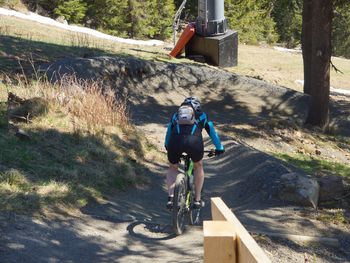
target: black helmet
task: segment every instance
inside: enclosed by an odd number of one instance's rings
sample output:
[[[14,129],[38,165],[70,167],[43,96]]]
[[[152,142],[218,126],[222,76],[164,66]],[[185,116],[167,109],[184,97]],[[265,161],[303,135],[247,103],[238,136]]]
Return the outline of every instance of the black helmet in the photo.
[[[186,98],[182,104],[182,105],[187,104],[191,104],[191,105],[196,112],[201,112],[201,107],[200,102],[197,97],[190,97]]]

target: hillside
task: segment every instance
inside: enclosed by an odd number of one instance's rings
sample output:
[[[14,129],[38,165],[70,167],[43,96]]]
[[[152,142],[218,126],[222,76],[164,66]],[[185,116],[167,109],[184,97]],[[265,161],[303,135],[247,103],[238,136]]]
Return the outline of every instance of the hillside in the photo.
[[[0,16],[0,37],[2,78],[1,89],[1,149],[6,149],[0,156],[1,171],[0,256],[6,262],[20,261],[41,262],[46,260],[122,262],[139,261],[202,261],[202,229],[191,228],[186,235],[174,237],[169,227],[170,217],[164,208],[165,196],[163,178],[166,166],[163,144],[166,122],[179,103],[188,95],[198,96],[209,115],[215,122],[227,150],[223,157],[205,160],[206,170],[205,199],[220,195],[236,213],[245,226],[254,233],[257,240],[274,262],[305,262],[305,256],[326,262],[344,262],[349,259],[349,185],[350,181],[349,96],[336,94],[332,96],[333,129],[328,134],[302,126],[309,98],[295,90],[301,89],[294,81],[301,78],[300,54],[280,52],[269,47],[240,46],[239,68],[219,69],[184,59],[170,60],[165,47],[149,47],[118,44],[18,19]],[[319,204],[318,210],[293,205],[279,199],[276,187],[281,176],[289,172],[309,174],[314,178],[335,174],[344,178],[347,192],[339,199]],[[43,97],[50,101],[48,113],[28,123],[17,123],[18,127],[28,133],[32,139],[24,142],[7,132],[6,107],[7,91],[11,91],[24,98]],[[125,111],[127,122],[121,122],[121,118],[107,125],[96,118],[96,101],[106,97],[97,92],[89,102],[87,94],[79,98],[79,90],[87,90],[85,85],[99,87],[112,89],[123,109],[130,107],[130,115]],[[340,245],[334,248],[322,244],[310,245],[272,237],[268,233],[282,233],[336,238]],[[348,89],[350,64],[349,60],[334,58],[345,75],[335,75],[332,84],[335,88]],[[84,82],[68,79],[58,87],[35,74],[45,72],[51,82],[72,71]],[[203,213],[204,219],[208,219],[210,207],[206,207]],[[113,115],[115,108],[107,108],[107,116]],[[108,100],[102,100],[101,105],[108,104]],[[85,103],[71,104],[71,100]],[[211,148],[208,140],[206,147]]]

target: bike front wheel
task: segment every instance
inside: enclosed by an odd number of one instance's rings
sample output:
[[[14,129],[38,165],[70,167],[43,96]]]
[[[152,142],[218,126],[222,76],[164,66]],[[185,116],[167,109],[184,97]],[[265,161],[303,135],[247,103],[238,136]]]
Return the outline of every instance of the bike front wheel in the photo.
[[[176,235],[179,235],[183,233],[185,226],[186,201],[186,184],[185,175],[181,173],[177,175],[175,185],[174,191],[173,216],[173,228]]]

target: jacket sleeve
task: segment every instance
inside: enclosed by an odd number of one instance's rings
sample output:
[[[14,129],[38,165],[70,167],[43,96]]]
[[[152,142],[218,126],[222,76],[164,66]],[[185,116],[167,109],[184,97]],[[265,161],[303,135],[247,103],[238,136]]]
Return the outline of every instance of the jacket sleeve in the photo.
[[[224,150],[224,149],[223,145],[222,145],[219,137],[214,127],[214,126],[213,122],[209,121],[208,120],[206,115],[205,114],[204,127],[206,131],[210,137],[217,150]]]
[[[169,142],[171,134],[171,132],[174,126],[174,122],[173,121],[175,117],[175,113],[174,115],[168,124],[167,129],[166,135],[165,137],[165,141],[164,145],[166,149],[167,149]]]

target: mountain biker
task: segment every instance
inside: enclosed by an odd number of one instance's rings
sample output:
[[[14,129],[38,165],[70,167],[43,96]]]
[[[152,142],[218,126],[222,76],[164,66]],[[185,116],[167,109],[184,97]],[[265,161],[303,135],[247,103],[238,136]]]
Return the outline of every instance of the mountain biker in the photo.
[[[204,147],[202,135],[202,130],[204,127],[216,148],[215,153],[217,155],[223,154],[225,150],[215,130],[212,122],[208,120],[207,114],[202,111],[198,98],[194,97],[189,97],[184,100],[179,109],[172,117],[168,125],[165,141],[169,163],[169,167],[166,179],[168,190],[168,197],[167,208],[172,210],[175,182],[178,171],[181,153],[187,153],[194,163],[194,172],[195,198],[193,206],[196,209],[204,206],[204,203],[201,199],[201,192],[204,180],[204,173],[202,161],[204,153]]]

